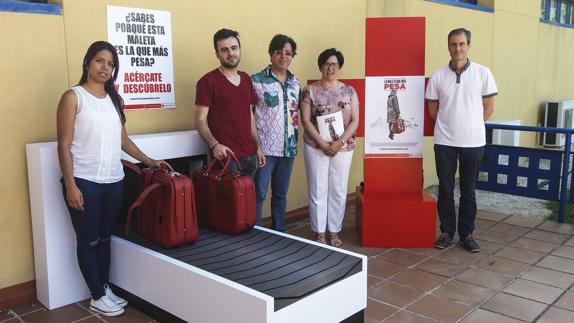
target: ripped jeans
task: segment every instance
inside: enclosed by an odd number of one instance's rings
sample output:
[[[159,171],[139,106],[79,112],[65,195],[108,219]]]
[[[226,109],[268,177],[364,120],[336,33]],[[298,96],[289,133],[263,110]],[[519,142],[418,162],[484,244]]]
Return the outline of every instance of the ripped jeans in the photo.
[[[77,245],[77,256],[80,269],[93,298],[97,300],[105,295],[103,286],[109,282],[110,262],[110,245],[111,233],[122,205],[123,195],[123,180],[115,183],[101,184],[78,178],[75,178],[76,184],[82,193],[84,200],[84,212],[73,209],[67,205],[76,235]],[[62,185],[64,200],[66,199],[66,188]]]

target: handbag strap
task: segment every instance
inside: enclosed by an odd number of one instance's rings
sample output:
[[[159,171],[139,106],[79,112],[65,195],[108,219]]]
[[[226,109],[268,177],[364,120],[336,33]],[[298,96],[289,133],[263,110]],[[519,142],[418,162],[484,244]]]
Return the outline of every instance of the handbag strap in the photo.
[[[154,183],[146,188],[144,191],[142,191],[138,197],[130,207],[128,211],[128,213],[125,228],[125,236],[127,237],[129,234],[129,229],[131,221],[131,219],[134,209],[140,206],[151,192],[161,187],[162,185],[158,183]]]

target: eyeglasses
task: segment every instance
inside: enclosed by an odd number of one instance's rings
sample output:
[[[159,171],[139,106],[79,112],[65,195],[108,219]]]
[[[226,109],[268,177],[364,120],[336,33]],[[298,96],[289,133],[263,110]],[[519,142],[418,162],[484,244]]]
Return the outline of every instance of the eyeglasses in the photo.
[[[290,51],[277,50],[276,49],[273,53],[277,55],[281,55],[287,57],[293,57],[294,55],[294,53]]]
[[[339,63],[325,63],[324,62],[323,67],[328,68],[338,69],[340,67]]]

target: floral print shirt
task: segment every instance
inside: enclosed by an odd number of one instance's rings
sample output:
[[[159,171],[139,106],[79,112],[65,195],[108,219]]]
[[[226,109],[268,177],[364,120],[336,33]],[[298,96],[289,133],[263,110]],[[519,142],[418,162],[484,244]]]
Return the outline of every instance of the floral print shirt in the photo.
[[[307,86],[303,91],[302,101],[309,104],[311,108],[311,120],[318,130],[316,117],[331,114],[340,111],[342,112],[344,128],[346,129],[351,120],[351,109],[359,109],[359,103],[357,93],[353,87],[339,81],[334,87],[324,87],[319,81]],[[340,150],[345,151],[352,151],[356,145],[355,134],[353,136],[347,140],[346,145]],[[311,137],[304,133],[304,139],[305,143],[315,148],[319,147]]]
[[[258,73],[252,75],[252,79],[255,92],[258,101],[255,106],[254,113],[258,133],[262,149],[265,155],[269,156],[284,157],[295,157],[297,153],[297,148],[299,117],[298,111],[301,92],[301,87],[300,83],[290,71],[287,71],[287,76],[284,86],[273,74],[270,65]]]

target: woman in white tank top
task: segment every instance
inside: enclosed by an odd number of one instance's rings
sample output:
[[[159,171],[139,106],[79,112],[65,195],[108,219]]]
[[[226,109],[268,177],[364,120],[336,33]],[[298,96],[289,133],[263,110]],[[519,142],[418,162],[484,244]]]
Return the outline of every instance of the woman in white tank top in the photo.
[[[127,302],[114,294],[108,286],[110,261],[110,244],[111,230],[122,204],[124,174],[121,162],[121,150],[148,166],[163,169],[172,169],[165,161],[151,159],[140,150],[128,137],[124,125],[126,120],[123,110],[123,101],[113,85],[118,74],[119,62],[116,50],[110,43],[99,41],[94,43],[88,48],[83,61],[83,72],[79,84],[63,94],[58,107],[57,118],[58,153],[62,176],[62,187],[77,238],[77,253],[79,266],[92,295],[90,309],[108,316],[116,316],[122,314]]]

